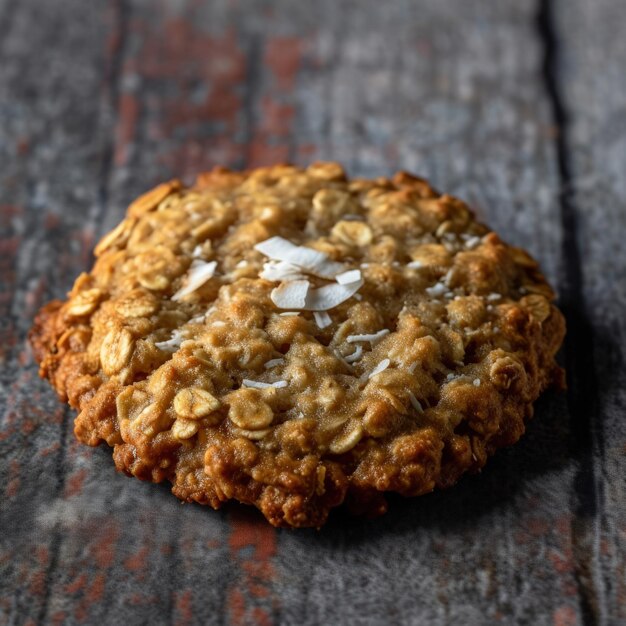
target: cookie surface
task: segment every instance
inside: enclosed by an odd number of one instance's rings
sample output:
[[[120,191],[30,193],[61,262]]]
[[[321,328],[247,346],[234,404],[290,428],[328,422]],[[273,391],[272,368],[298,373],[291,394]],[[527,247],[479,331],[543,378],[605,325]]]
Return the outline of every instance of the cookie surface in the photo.
[[[87,445],[110,444],[117,468],[146,481],[171,481],[176,497],[217,507],[230,498],[256,505],[275,526],[321,526],[332,508],[345,502],[353,511],[373,515],[385,512],[387,490],[411,497],[454,484],[465,471],[478,471],[495,450],[519,440],[536,398],[551,384],[562,385],[562,372],[553,359],[564,337],[564,318],[552,303],[554,296],[533,259],[523,250],[506,245],[459,200],[437,193],[424,181],[402,172],[391,179],[349,180],[338,164],[321,162],[304,169],[284,165],[241,173],[218,169],[203,175],[188,189],[176,181],[161,185],[132,203],[123,222],[97,244],[94,269],[78,278],[66,302],[50,302],[38,315],[30,337],[42,373],[78,413],[74,434]]]

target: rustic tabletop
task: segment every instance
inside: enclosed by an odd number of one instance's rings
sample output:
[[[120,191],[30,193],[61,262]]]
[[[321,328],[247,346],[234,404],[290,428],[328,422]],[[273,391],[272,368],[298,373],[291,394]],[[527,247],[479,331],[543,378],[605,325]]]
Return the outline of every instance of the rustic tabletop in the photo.
[[[0,0],[0,477],[3,492],[0,519],[0,624],[329,624],[626,624],[626,366],[624,362],[626,294],[626,10],[621,0],[316,0]],[[431,179],[435,186],[463,197],[505,239],[532,251],[557,289],[570,328],[562,359],[568,370],[569,392],[542,397],[524,440],[497,455],[481,475],[465,478],[454,489],[412,500],[394,499],[386,517],[370,521],[335,514],[323,530],[275,531],[255,511],[232,505],[219,512],[178,502],[164,485],[143,484],[116,473],[108,450],[80,447],[72,435],[73,412],[64,408],[38,374],[25,340],[34,312],[50,298],[64,295],[79,272],[90,267],[93,243],[118,222],[131,198],[165,178],[190,177],[219,163],[238,168],[283,161],[301,164],[323,159],[341,160],[352,175],[382,175],[406,168]]]

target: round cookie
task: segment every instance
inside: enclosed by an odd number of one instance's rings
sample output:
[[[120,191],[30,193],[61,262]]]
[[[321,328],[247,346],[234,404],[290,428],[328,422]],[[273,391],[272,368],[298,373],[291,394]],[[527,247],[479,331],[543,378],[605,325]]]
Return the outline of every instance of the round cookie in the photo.
[[[199,176],[192,188],[175,181],[163,184],[132,203],[123,222],[98,243],[93,271],[78,277],[66,302],[52,301],[39,314],[30,335],[36,358],[62,399],[80,411],[74,426],[77,438],[88,445],[110,444],[117,468],[146,481],[170,480],[177,497],[217,507],[231,498],[257,506],[273,526],[322,526],[331,508],[346,502],[353,511],[372,515],[386,511],[385,491],[414,496],[454,484],[465,471],[478,471],[496,449],[519,440],[538,396],[551,384],[563,385],[563,373],[553,359],[564,337],[564,319],[552,303],[555,295],[526,251],[507,245],[477,220],[463,202],[433,190],[426,181],[402,172],[389,179],[348,179],[338,163],[318,163],[306,168],[278,166],[238,173],[219,168]]]

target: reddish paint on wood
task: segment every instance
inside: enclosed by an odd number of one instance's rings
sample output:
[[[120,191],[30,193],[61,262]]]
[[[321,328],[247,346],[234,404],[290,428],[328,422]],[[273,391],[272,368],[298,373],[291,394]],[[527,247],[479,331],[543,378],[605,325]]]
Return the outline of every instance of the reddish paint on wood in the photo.
[[[272,581],[275,575],[272,560],[276,553],[277,530],[267,524],[260,524],[258,516],[248,512],[234,511],[230,517],[231,532],[229,540],[231,558],[241,567],[240,577],[230,589],[228,593],[228,606],[230,618],[235,625],[254,623],[269,625],[272,621],[271,614],[278,608],[279,600],[272,594]],[[258,606],[257,601],[263,601],[263,606]],[[248,552],[248,556],[242,556],[243,552]]]
[[[278,37],[272,39],[268,42],[264,57],[265,63],[272,73],[277,83],[277,88],[281,91],[290,92],[294,87],[296,78],[300,64],[303,45],[300,39],[293,37]]]

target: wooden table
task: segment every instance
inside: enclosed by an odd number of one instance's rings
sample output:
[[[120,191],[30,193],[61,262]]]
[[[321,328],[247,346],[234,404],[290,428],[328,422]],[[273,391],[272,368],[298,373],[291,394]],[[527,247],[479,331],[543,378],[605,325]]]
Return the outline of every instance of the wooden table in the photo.
[[[0,0],[0,470],[2,478],[0,569],[0,624],[226,624],[367,625],[390,624],[622,624],[626,622],[626,365],[624,360],[626,295],[626,8],[621,0],[321,0],[302,2],[282,0]],[[286,160],[301,164],[320,159],[340,159],[353,175],[386,175],[403,168],[429,177],[437,187],[460,196],[509,241],[530,249],[557,287],[570,329],[562,358],[568,370],[569,393],[545,395],[521,444],[498,454],[480,476],[468,477],[452,490],[412,500],[394,499],[389,515],[372,522],[336,514],[324,530],[276,531],[253,511],[233,505],[220,512],[178,502],[164,486],[144,484],[115,473],[109,450],[80,447],[72,435],[73,413],[62,406],[38,374],[25,340],[34,313],[43,303],[68,291],[77,273],[90,267],[93,243],[118,222],[131,198],[164,178],[189,177],[218,163],[241,168]]]

